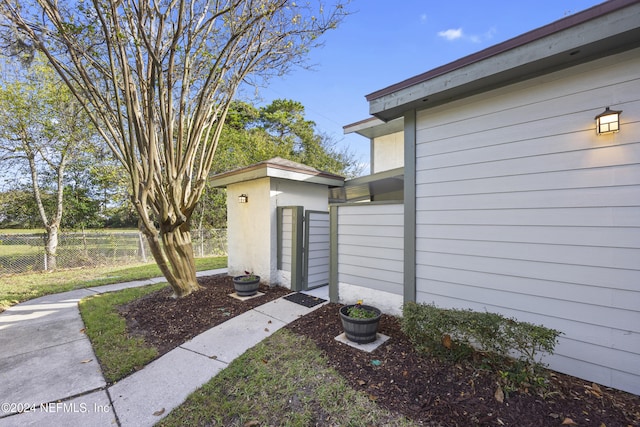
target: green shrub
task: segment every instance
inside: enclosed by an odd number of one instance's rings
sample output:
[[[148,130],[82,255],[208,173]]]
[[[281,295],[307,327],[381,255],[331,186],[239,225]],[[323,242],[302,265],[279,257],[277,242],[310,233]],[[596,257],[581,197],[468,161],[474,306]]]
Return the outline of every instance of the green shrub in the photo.
[[[552,354],[560,331],[504,317],[500,314],[467,310],[445,309],[425,304],[407,303],[403,308],[402,328],[418,350],[451,361],[469,360],[487,365],[498,373],[508,389],[518,387],[538,386],[543,385],[545,379],[541,377],[544,365],[538,360],[541,353]]]

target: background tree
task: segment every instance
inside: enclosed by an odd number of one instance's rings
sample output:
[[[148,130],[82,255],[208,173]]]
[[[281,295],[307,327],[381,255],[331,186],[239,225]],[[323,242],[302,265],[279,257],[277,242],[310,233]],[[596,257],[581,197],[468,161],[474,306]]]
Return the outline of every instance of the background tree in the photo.
[[[22,185],[17,188],[11,189],[0,193],[0,228],[41,228],[42,224],[35,201],[32,190],[26,185]]]
[[[0,11],[12,33],[5,38],[13,49],[31,48],[43,52],[89,114],[114,154],[127,170],[133,202],[140,219],[140,229],[146,235],[155,260],[177,296],[184,296],[199,288],[196,279],[190,233],[190,218],[203,191],[226,116],[233,97],[243,82],[283,73],[303,60],[307,51],[316,44],[318,36],[335,27],[346,14],[342,4],[326,9],[320,1],[295,3],[289,0],[111,0],[84,2],[73,0],[0,0]]]
[[[17,189],[24,188],[28,182],[35,203],[25,204],[22,208],[36,207],[42,228],[46,230],[45,250],[48,269],[56,269],[56,255],[58,243],[58,232],[62,222],[65,190],[65,174],[70,163],[86,150],[92,137],[92,127],[79,103],[74,99],[69,91],[62,87],[52,70],[44,64],[39,63],[33,65],[28,75],[22,75],[20,79],[2,82],[0,86],[0,160],[3,165],[5,174],[11,174]],[[21,196],[25,193],[18,191],[14,195]],[[24,211],[15,212],[24,215]]]
[[[220,173],[236,168],[246,166],[275,157],[280,157],[309,165],[318,169],[347,177],[355,177],[363,171],[355,156],[346,149],[338,150],[335,143],[328,137],[316,131],[314,122],[306,119],[304,106],[299,102],[291,100],[275,100],[266,106],[256,107],[244,101],[234,101],[231,106],[220,139],[216,157],[212,166],[211,173]],[[224,189],[211,188],[207,186],[194,217],[197,228],[226,228],[226,195]]]

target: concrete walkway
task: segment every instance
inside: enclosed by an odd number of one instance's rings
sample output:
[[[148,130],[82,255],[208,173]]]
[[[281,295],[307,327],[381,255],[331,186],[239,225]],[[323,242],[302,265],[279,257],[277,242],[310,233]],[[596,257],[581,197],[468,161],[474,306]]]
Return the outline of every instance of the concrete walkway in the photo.
[[[79,314],[78,301],[87,296],[166,281],[163,277],[147,280],[83,289],[42,297],[13,306],[0,315],[0,427],[13,426],[151,426],[184,401],[188,395],[208,381],[237,357],[288,323],[320,307],[308,308],[281,298],[251,310],[201,334],[154,361],[141,370],[108,387],[88,339],[83,331],[84,325]],[[308,293],[328,300],[328,289],[324,287]],[[198,276],[226,273],[226,269],[199,272]]]

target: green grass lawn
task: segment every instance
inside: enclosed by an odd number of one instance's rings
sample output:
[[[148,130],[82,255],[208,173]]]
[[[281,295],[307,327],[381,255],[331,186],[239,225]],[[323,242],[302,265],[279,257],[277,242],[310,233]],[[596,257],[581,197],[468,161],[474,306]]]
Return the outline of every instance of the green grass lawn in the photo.
[[[414,426],[411,421],[381,408],[364,393],[352,389],[340,374],[329,366],[325,357],[312,341],[285,329],[281,329],[239,357],[201,388],[188,397],[186,401],[157,425],[162,426],[206,425],[217,426],[312,426],[316,425],[337,426]]]
[[[378,425],[413,426],[412,422],[379,407],[364,393],[352,389],[338,372],[331,368],[321,350],[307,338],[282,329],[239,357],[168,415],[160,424],[164,426],[205,425],[236,426],[280,425],[293,426],[326,425],[365,426]],[[129,336],[126,330],[126,320],[117,312],[117,307],[159,289],[159,284],[87,297],[80,302],[80,311],[90,340],[108,382],[115,382],[134,372],[157,357],[157,349],[146,344],[143,339]]]
[[[100,362],[105,379],[109,382],[114,382],[132,373],[145,365],[158,356],[157,349],[146,344],[143,338],[128,336],[126,328],[126,321],[117,311],[118,306],[127,303],[164,287],[165,283],[127,289],[120,291],[91,296],[80,301],[79,306],[80,312],[85,325],[85,331],[91,342],[97,357]]]
[[[42,234],[46,233],[45,229],[41,228],[37,228],[33,229],[0,229],[0,235],[7,234]],[[85,229],[84,232],[87,233],[123,233],[138,232],[138,229],[134,228],[130,229],[108,229],[103,228],[99,229]],[[61,232],[75,232],[72,230],[61,230]],[[74,231],[76,232],[81,232],[83,231]]]
[[[0,277],[0,312],[14,304],[45,295],[63,292],[71,290],[163,276],[155,263],[117,267],[80,268],[50,272],[45,272],[9,275]],[[200,271],[227,267],[227,257],[196,258],[196,269]]]

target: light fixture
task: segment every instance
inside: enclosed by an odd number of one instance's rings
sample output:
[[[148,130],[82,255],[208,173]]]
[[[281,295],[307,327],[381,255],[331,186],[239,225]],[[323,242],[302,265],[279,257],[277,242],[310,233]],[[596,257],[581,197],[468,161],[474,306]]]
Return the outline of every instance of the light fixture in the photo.
[[[603,134],[617,132],[619,131],[619,117],[622,111],[610,110],[610,108],[606,107],[605,111],[595,117],[596,123],[596,130],[597,134]]]
[[[242,194],[238,196],[238,202],[241,203],[248,203],[248,196],[246,194]]]

